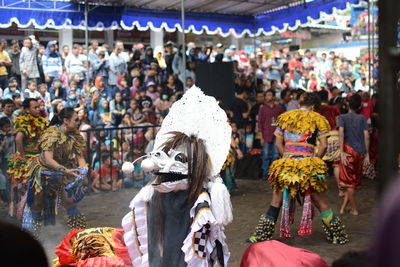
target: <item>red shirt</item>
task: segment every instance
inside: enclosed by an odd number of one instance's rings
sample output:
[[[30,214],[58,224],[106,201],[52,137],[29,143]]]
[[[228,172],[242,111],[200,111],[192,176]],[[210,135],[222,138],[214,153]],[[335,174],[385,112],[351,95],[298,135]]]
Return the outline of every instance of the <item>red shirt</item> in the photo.
[[[326,104],[322,104],[322,105],[318,111],[318,113],[325,117],[328,121],[331,127],[331,130],[336,130],[337,128],[337,117],[340,116],[340,112],[339,111],[335,106],[331,106]]]
[[[265,104],[260,109],[258,115],[258,128],[262,134],[262,136],[264,140],[264,142],[272,142],[274,137],[274,132],[276,128],[275,121],[277,120],[278,116],[284,112],[283,108],[279,105],[274,103],[273,107],[271,107],[269,105]]]
[[[107,183],[112,181],[111,179],[115,180],[118,179],[118,174],[115,167],[113,166],[112,165],[111,170],[104,165],[102,164],[98,170],[99,175],[100,175],[102,182],[103,183]]]
[[[362,108],[360,112],[360,114],[364,116],[367,119],[371,118],[373,111],[373,103],[371,99],[367,99],[369,100],[363,100],[362,103]]]

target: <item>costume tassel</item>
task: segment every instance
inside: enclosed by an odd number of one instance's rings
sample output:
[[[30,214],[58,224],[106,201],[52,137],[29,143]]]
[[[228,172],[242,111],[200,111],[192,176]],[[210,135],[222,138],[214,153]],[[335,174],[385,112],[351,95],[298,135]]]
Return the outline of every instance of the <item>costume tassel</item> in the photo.
[[[302,236],[306,236],[311,234],[312,232],[312,226],[313,208],[311,199],[310,190],[307,190],[305,194],[304,201],[302,217],[298,232],[298,235]]]
[[[218,177],[214,181],[209,183],[208,186],[211,198],[211,209],[214,216],[217,221],[217,223],[224,226],[230,223],[233,219],[232,210],[232,206],[229,193],[226,187],[223,182],[222,178]]]
[[[291,237],[290,227],[289,225],[290,221],[289,208],[289,191],[286,187],[283,192],[283,197],[282,212],[280,230],[280,237],[289,238]]]

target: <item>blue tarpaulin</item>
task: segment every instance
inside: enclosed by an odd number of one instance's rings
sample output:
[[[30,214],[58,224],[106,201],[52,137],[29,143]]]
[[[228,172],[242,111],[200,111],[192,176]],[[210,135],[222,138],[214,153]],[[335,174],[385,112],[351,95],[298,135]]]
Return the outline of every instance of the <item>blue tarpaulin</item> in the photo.
[[[293,30],[312,21],[319,20],[322,12],[328,14],[332,14],[334,8],[345,9],[347,4],[359,5],[361,0],[315,0],[306,2],[297,5],[258,15],[251,16],[211,13],[185,12],[185,31],[190,31],[199,34],[205,32],[209,34],[218,34],[225,36],[232,34],[239,37],[246,33],[252,35],[271,34],[277,31]],[[0,27],[5,28],[9,27],[12,22],[23,28],[32,25],[39,29],[48,28],[58,29],[62,28],[85,29],[84,16],[84,9],[82,5],[73,2],[33,1],[26,1],[4,0],[0,8]],[[181,31],[181,12],[174,10],[165,10],[109,6],[92,7],[88,17],[88,30],[97,30],[114,29],[121,28],[127,30],[135,28],[142,30],[151,29],[157,31],[163,29],[170,32],[177,30]]]

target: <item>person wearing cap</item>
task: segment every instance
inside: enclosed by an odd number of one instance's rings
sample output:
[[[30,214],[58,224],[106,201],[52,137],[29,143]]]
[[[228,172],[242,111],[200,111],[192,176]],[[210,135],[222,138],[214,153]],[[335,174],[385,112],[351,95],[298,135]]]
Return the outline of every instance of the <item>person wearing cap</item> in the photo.
[[[5,39],[1,39],[0,42],[0,87],[3,91],[7,86],[8,82],[8,73],[7,68],[8,66],[12,66],[12,63],[10,58],[8,54],[5,50],[7,43]]]
[[[281,59],[281,54],[277,49],[273,54],[273,58],[268,60],[267,63],[267,79],[270,81],[281,81],[281,73],[283,65]]]
[[[225,56],[223,60],[225,62],[229,62],[238,61],[239,63],[239,57],[236,52],[237,52],[237,49],[235,45],[230,45],[228,49],[226,50],[225,51]]]
[[[175,54],[173,50],[173,43],[172,41],[168,41],[165,46],[165,51],[164,58],[167,65],[166,71],[166,75],[168,76],[174,73],[173,72],[172,66]]]
[[[361,91],[365,92],[369,92],[369,88],[370,89],[367,83],[366,77],[362,77],[358,79],[357,79],[355,83],[354,90],[357,91],[361,90]]]

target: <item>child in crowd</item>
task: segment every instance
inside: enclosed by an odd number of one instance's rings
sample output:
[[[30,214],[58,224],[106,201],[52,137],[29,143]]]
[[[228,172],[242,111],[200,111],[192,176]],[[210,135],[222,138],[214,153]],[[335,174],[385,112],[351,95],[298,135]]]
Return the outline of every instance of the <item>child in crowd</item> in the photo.
[[[125,188],[133,188],[131,187],[138,189],[142,188],[148,181],[147,177],[141,167],[141,160],[139,160],[134,163],[134,169],[132,173],[127,174],[123,173],[123,184]],[[134,152],[128,152],[125,158],[125,161],[133,162],[134,161],[139,157],[140,153],[139,149],[134,149]]]
[[[251,123],[249,123],[245,125],[244,133],[241,135],[241,139],[242,141],[240,145],[240,148],[243,153],[247,153],[254,147],[255,135],[255,134],[253,130],[253,124]]]
[[[356,203],[355,190],[359,188],[361,183],[362,171],[363,164],[369,164],[369,134],[367,121],[365,117],[356,113],[361,109],[362,103],[361,95],[355,94],[349,98],[349,104],[350,112],[339,117],[339,142],[341,154],[341,159],[339,167],[339,185],[344,188],[346,188],[346,192],[340,211],[341,215],[345,212],[348,202],[351,206],[350,214],[355,215],[359,214]]]
[[[92,173],[93,177],[93,181],[91,186],[93,191],[97,193],[101,192],[98,190],[110,191],[114,191],[121,190],[123,180],[118,179],[118,173],[113,163],[112,158],[109,153],[103,153],[101,160],[101,165],[97,172]]]

